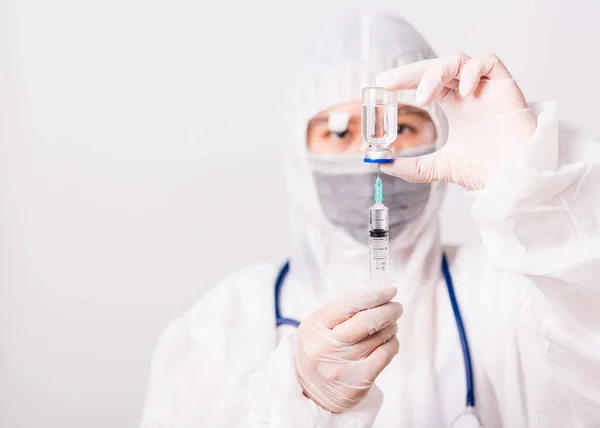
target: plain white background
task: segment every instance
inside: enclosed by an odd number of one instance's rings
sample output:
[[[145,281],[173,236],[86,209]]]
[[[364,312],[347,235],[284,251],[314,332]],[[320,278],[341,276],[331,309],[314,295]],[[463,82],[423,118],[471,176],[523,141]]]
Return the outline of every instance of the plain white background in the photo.
[[[345,10],[361,8],[362,2],[352,0],[287,2],[272,0],[221,2],[134,0],[0,0],[0,427],[123,428],[138,424],[152,349],[167,320],[181,313],[217,281],[235,269],[265,259],[285,259],[288,240],[279,151],[285,144],[286,90],[297,53],[317,29]],[[562,117],[599,136],[598,106],[600,65],[596,48],[600,35],[598,2],[545,0],[483,1],[369,1],[370,6],[401,13],[427,37],[439,54],[460,50],[474,54],[495,51],[506,63],[530,100],[559,100]],[[456,242],[478,238],[468,216],[469,198],[452,188],[443,210],[444,239]]]

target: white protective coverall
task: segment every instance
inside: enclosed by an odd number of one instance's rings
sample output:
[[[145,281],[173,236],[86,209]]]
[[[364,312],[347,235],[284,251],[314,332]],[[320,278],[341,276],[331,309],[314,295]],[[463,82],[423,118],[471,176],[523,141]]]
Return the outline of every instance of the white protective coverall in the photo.
[[[476,192],[472,211],[484,244],[452,249],[442,247],[439,240],[438,212],[442,197],[442,185],[434,184],[425,212],[391,242],[391,277],[396,282],[405,311],[399,322],[400,352],[379,377],[366,398],[353,409],[334,415],[304,396],[295,376],[295,332],[291,326],[275,327],[274,281],[285,258],[239,271],[211,289],[189,312],[172,322],[161,337],[154,357],[142,422],[143,428],[240,427],[444,427],[464,410],[466,389],[461,347],[440,266],[442,252],[446,250],[472,353],[477,411],[485,427],[600,427],[600,144],[561,128],[555,103],[531,105],[537,119],[537,132],[524,144],[518,159],[511,159],[484,190]],[[293,240],[290,271],[282,290],[281,315],[302,320],[327,300],[367,279],[367,250],[329,222],[321,211],[307,159],[306,128],[309,119],[324,108],[359,99],[362,86],[371,86],[377,72],[434,56],[421,36],[398,17],[353,14],[331,27],[329,35],[315,44],[302,66],[286,176],[289,187]],[[445,119],[435,105],[428,108],[438,131],[438,145],[446,139]]]

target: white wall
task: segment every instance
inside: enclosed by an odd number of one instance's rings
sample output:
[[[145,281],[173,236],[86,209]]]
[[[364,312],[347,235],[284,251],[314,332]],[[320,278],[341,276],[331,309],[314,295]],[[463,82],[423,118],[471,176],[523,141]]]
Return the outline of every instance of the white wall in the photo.
[[[135,426],[139,416],[152,348],[161,329],[216,281],[234,269],[260,260],[285,258],[287,242],[285,212],[278,155],[286,112],[281,98],[297,52],[315,28],[326,24],[337,11],[360,7],[363,2],[346,0],[286,2],[273,0],[214,2],[209,7],[192,0],[149,1],[1,0],[0,5],[0,427],[120,428]],[[595,47],[600,37],[597,2],[569,0],[441,1],[369,1],[402,14],[421,30],[441,54],[460,49],[471,53],[496,52],[503,58],[530,98],[560,100],[562,116],[599,136],[598,110],[600,63]],[[444,237],[452,242],[476,237],[468,216],[468,200],[454,188],[444,208]],[[255,190],[269,188],[274,198],[265,206],[258,205]]]

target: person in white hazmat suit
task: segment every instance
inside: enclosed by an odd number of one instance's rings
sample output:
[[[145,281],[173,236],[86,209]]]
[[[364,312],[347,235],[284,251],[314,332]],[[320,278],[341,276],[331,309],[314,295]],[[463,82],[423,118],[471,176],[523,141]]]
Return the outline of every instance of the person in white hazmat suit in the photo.
[[[294,242],[288,271],[280,291],[279,318],[301,320],[298,330],[286,322],[276,328],[274,287],[286,258],[238,271],[212,289],[182,317],[173,321],[161,336],[154,358],[141,427],[447,427],[465,410],[466,370],[446,282],[441,267],[446,256],[468,339],[472,364],[476,413],[485,427],[600,427],[600,144],[565,130],[559,125],[555,103],[528,104],[506,67],[495,55],[470,56],[462,52],[437,58],[423,38],[403,20],[394,16],[355,13],[344,17],[315,43],[302,63],[287,173]],[[385,202],[390,208],[390,278],[395,286],[368,283],[367,215],[375,174],[374,166],[363,164],[356,122],[360,123],[360,92],[373,84],[401,90],[397,160],[383,169]],[[445,182],[453,182],[474,191],[473,213],[483,244],[447,249],[440,244],[438,214]]]

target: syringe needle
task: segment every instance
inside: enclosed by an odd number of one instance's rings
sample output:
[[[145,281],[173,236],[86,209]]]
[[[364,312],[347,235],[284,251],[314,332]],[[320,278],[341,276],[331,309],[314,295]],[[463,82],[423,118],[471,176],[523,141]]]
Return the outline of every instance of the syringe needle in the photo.
[[[381,179],[378,177],[375,184],[374,189],[374,199],[373,197],[374,202],[378,203],[382,203],[384,201],[383,194],[383,188]]]
[[[377,164],[377,177],[379,178],[380,169],[380,165],[378,162]]]

